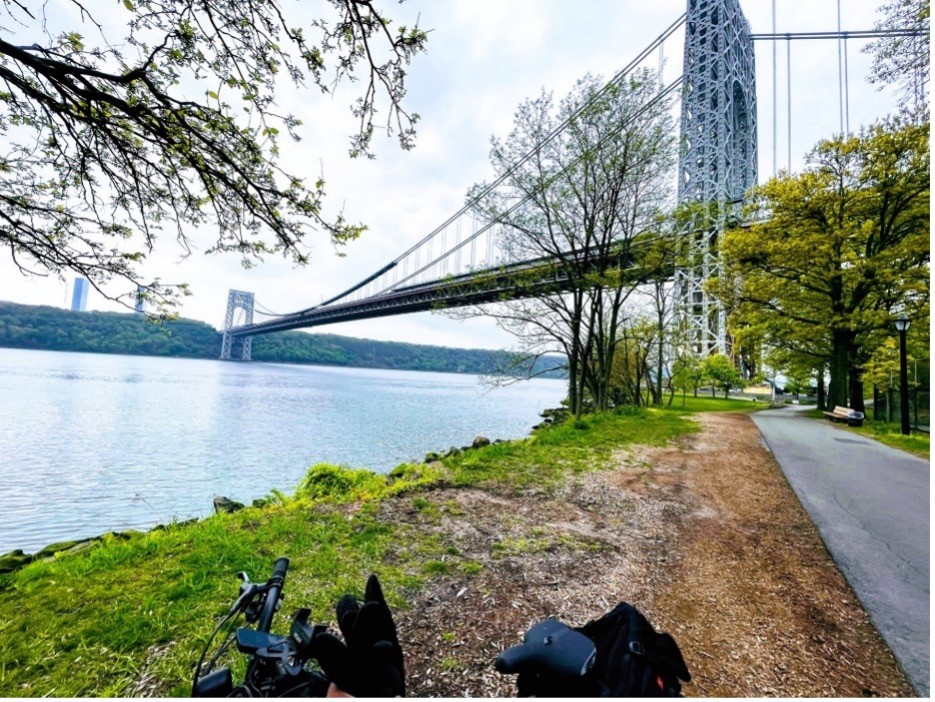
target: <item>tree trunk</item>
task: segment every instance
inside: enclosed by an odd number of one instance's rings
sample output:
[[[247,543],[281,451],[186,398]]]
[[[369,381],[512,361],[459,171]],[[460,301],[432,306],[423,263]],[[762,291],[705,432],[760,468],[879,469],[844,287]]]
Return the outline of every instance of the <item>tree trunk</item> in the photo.
[[[873,386],[873,417],[874,421],[878,421],[880,413],[879,411],[880,403],[880,395],[878,386],[875,383]]]
[[[638,407],[642,405],[641,382],[641,370],[638,347],[634,354],[633,375],[634,380],[633,389],[633,395],[635,403]]]
[[[578,392],[578,378],[579,372],[577,354],[574,348],[569,356],[569,373],[568,396],[569,408],[573,416],[577,417],[580,416],[580,410]]]
[[[861,376],[860,370],[851,366],[849,370],[849,385],[850,407],[855,410],[866,413],[864,398],[863,382]]]
[[[819,371],[817,381],[816,396],[817,394],[817,405],[819,410],[825,410],[828,408],[826,400],[824,370],[823,366]]]
[[[827,405],[830,410],[837,406],[848,407],[848,399],[849,357],[848,352],[850,336],[847,332],[835,330],[832,335],[832,352],[830,362],[830,381],[828,391]]]

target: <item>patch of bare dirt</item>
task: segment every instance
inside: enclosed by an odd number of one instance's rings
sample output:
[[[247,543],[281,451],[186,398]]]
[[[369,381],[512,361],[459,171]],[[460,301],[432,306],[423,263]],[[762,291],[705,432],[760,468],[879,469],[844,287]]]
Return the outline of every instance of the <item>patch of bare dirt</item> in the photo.
[[[636,604],[660,630],[671,632],[680,644],[694,679],[683,688],[686,696],[910,696],[914,694],[835,565],[748,415],[701,414],[702,431],[664,449],[639,448],[618,454],[618,469],[573,477],[557,493],[515,496],[460,489],[435,490],[426,496],[438,509],[417,511],[406,498],[383,504],[383,517],[438,535],[451,549],[453,563],[481,565],[479,572],[468,574],[456,568],[415,597],[411,609],[397,614],[410,696],[513,696],[515,683],[492,670],[497,653],[518,641],[530,624],[550,615],[577,626],[604,613],[622,599]]]

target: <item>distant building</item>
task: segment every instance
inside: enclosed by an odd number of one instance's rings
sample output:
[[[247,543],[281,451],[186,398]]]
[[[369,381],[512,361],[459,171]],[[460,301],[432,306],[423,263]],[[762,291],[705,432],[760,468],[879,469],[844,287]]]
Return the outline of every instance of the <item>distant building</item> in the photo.
[[[138,285],[136,296],[135,309],[136,313],[145,313],[146,303],[145,295],[147,290],[146,286]]]
[[[89,284],[87,280],[80,277],[76,277],[74,283],[71,311],[85,311],[86,308]]]

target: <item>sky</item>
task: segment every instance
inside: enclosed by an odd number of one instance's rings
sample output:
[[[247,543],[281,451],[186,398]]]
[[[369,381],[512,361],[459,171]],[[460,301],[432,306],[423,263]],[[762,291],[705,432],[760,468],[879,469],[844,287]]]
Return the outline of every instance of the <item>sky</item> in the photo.
[[[404,152],[394,139],[375,137],[376,160],[350,159],[347,152],[354,121],[349,109],[357,87],[346,84],[332,96],[285,86],[278,96],[279,108],[303,119],[300,143],[282,142],[284,169],[313,179],[321,175],[326,183],[326,210],[370,228],[338,258],[325,235],[309,235],[313,262],[299,269],[276,257],[247,271],[233,255],[204,255],[214,236],[209,228],[189,232],[199,249],[185,259],[172,236],[160,242],[144,268],[144,277],[161,276],[165,282],[188,282],[193,293],[179,308],[180,315],[222,327],[229,288],[254,292],[259,305],[282,314],[319,303],[381,267],[460,209],[470,185],[491,177],[488,159],[490,136],[508,134],[517,104],[545,89],[562,98],[586,72],[609,78],[633,58],[685,10],[685,0],[510,0],[409,0],[403,6],[385,0],[378,5],[396,21],[430,30],[428,52],[415,58],[407,79],[406,109],[420,114],[416,149]],[[819,140],[840,131],[843,118],[839,100],[838,41],[794,41],[791,46],[791,108],[787,97],[786,42],[756,42],[759,166],[761,182],[780,168],[801,169],[805,153]],[[455,320],[434,312],[323,326],[313,331],[368,338],[471,348],[510,348],[514,340],[488,319]],[[839,3],[843,30],[872,29],[881,0],[812,0],[806,13],[800,0],[775,0],[777,32],[836,30]],[[891,90],[881,92],[866,82],[871,57],[858,51],[865,41],[847,41],[848,87],[847,122],[852,132],[893,110],[897,102]],[[73,278],[26,278],[0,253],[0,300],[69,307]],[[740,0],[754,33],[772,32],[772,3],[768,0]],[[679,36],[646,62],[655,69],[663,59],[666,83],[681,73],[682,43]],[[91,290],[87,309],[124,310]],[[773,111],[773,45],[777,56],[775,149]],[[787,139],[787,114],[791,114],[792,140]]]

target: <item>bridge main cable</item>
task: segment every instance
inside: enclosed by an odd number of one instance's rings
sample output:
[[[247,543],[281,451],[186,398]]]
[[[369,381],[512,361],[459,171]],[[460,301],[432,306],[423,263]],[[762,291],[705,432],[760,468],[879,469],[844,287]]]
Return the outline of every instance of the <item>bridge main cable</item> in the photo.
[[[631,72],[686,22],[687,13],[683,13],[636,57],[622,69],[596,94],[582,105],[505,172],[444,222],[385,266],[362,281],[326,301],[288,316],[300,316],[327,304],[331,304],[346,297],[390,270],[466,213],[480,200],[504,182],[518,169],[532,158],[543,146],[547,144],[566,128],[568,124]]]
[[[411,274],[382,291],[363,300],[332,305],[321,304],[315,307],[268,321],[241,327],[230,331],[235,336],[246,336],[311,326],[322,322],[314,320],[328,319],[334,322],[339,316],[347,319],[362,318],[368,313],[362,311],[377,305],[384,310],[390,306],[389,299],[398,300],[391,305],[396,308],[401,298],[405,298],[406,311],[423,311],[412,307],[411,298],[425,299],[425,295],[433,295],[435,290],[450,289],[464,285],[474,274],[469,273],[447,278],[443,280],[404,286],[407,282],[483,234],[526,202],[524,198],[496,217],[470,236]],[[620,128],[677,92],[683,82],[683,76],[679,76],[621,124]],[[506,279],[513,272],[540,267],[546,259],[542,257],[498,266],[483,273]],[[651,245],[654,238],[638,236],[633,248]],[[396,263],[387,266],[355,286],[356,290],[389,268]],[[601,139],[600,144],[618,137],[616,131],[608,131]],[[485,292],[477,302],[490,302],[500,296],[488,299],[489,295]],[[577,162],[576,159],[552,177],[558,177]],[[436,297],[432,299],[433,307],[441,300]],[[471,297],[476,297],[475,292],[471,292]]]

